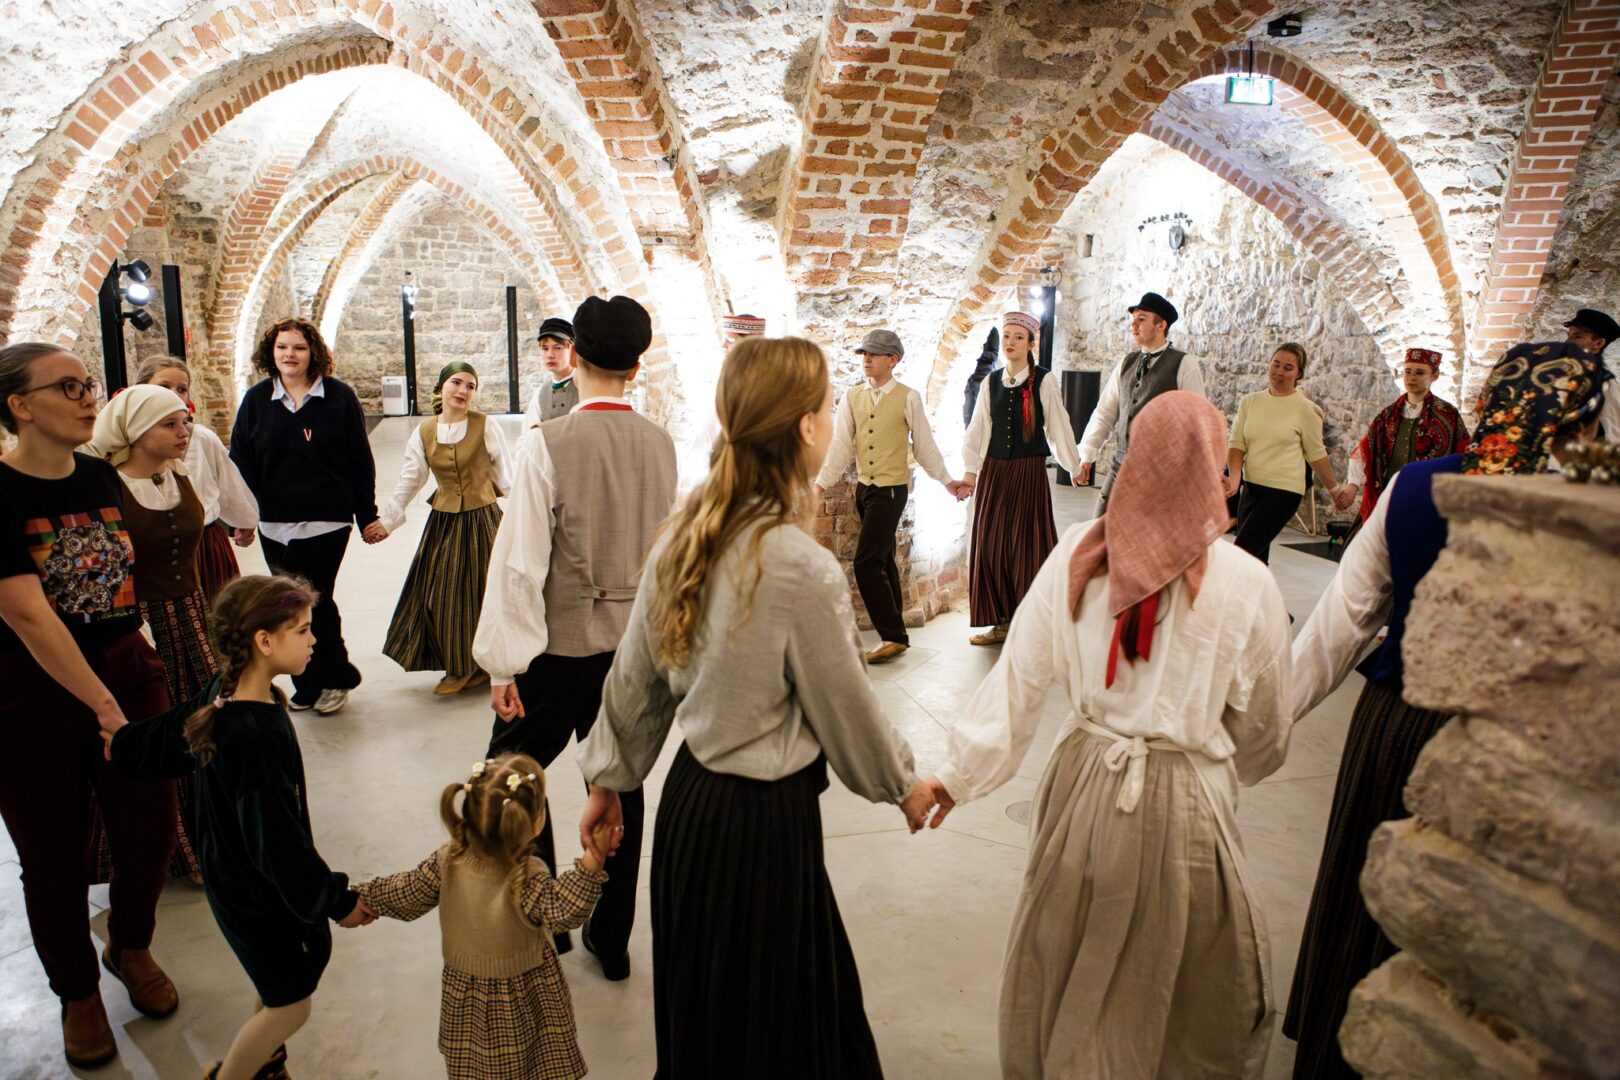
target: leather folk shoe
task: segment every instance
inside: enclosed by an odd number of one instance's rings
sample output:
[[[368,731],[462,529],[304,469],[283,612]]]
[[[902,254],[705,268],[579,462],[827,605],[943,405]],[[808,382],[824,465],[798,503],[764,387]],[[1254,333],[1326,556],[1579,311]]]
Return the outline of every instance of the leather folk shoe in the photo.
[[[100,994],[98,992],[78,1001],[64,1001],[62,1007],[64,1053],[67,1060],[73,1067],[85,1069],[96,1068],[109,1062],[117,1056],[117,1047]]]
[[[102,953],[102,965],[127,987],[131,1002],[138,1011],[151,1018],[164,1018],[175,1012],[179,1003],[178,993],[173,983],[153,959],[149,950],[122,949],[109,944]]]
[[[1006,624],[1001,624],[993,627],[988,631],[970,637],[970,644],[977,646],[986,646],[999,645],[1006,640],[1008,629]]]
[[[907,651],[909,647],[907,643],[884,641],[881,645],[866,654],[866,659],[869,664],[879,664],[889,662],[897,658]]]

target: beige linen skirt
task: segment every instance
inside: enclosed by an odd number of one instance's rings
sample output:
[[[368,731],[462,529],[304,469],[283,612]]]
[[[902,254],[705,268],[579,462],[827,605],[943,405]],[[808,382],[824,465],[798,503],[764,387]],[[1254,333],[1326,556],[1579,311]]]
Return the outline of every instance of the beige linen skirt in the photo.
[[[1003,1075],[1010,1080],[1224,1080],[1258,1075],[1271,1015],[1255,924],[1235,859],[1193,764],[1184,752],[1148,750],[1139,804],[1128,813],[1115,806],[1131,766],[1111,772],[1104,760],[1110,741],[1077,729],[1058,744],[1040,782],[1033,811],[1029,860],[1009,939],[1000,1006],[1000,1047]]]

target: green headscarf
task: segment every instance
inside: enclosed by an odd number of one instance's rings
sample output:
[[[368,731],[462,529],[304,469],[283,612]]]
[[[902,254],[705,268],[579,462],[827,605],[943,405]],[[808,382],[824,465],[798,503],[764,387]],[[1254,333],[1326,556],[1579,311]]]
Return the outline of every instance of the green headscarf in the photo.
[[[459,373],[473,374],[476,383],[478,374],[475,368],[469,363],[462,361],[452,361],[444,366],[440,372],[431,399],[432,409],[435,415],[442,414],[442,388],[449,378]]]

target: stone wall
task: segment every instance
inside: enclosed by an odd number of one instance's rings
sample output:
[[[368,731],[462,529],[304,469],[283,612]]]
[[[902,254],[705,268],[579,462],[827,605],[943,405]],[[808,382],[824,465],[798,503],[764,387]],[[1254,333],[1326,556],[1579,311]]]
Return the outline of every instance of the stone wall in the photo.
[[[1062,279],[1054,360],[1057,367],[1106,371],[1131,350],[1128,307],[1149,289],[1167,296],[1182,314],[1170,333],[1173,344],[1203,359],[1208,396],[1231,418],[1242,395],[1264,389],[1270,356],[1278,344],[1292,340],[1305,345],[1310,359],[1301,388],[1324,409],[1330,456],[1341,479],[1348,457],[1372,416],[1400,392],[1369,331],[1320,264],[1308,255],[1269,212],[1179,152],[1133,136],[1078,199],[1061,226]],[[1144,224],[1150,217],[1187,213],[1185,244],[1178,253],[1168,245],[1169,221]]]
[[[1413,704],[1459,714],[1424,749],[1405,792],[1412,819],[1384,824],[1374,835],[1361,881],[1368,908],[1402,952],[1358,986],[1339,1037],[1347,1060],[1368,1077],[1620,1077],[1620,799],[1620,522],[1620,488],[1543,478],[1439,478],[1435,498],[1450,524],[1450,544],[1421,584],[1407,627],[1405,698]]]
[[[367,412],[381,412],[380,377],[404,374],[400,289],[407,269],[419,287],[415,324],[419,411],[426,413],[437,372],[446,363],[459,359],[473,364],[480,376],[479,406],[490,413],[507,411],[507,357],[504,289],[509,285],[519,286],[520,410],[540,378],[541,369],[535,335],[541,316],[538,301],[520,269],[491,240],[487,230],[473,224],[449,199],[434,195],[419,216],[399,230],[366,271],[344,312],[333,345],[339,369],[357,392]]]

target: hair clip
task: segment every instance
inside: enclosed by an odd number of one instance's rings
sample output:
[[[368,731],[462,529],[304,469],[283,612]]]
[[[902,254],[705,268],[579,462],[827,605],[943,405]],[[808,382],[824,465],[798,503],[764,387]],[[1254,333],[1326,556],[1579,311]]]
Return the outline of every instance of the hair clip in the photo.
[[[223,709],[227,704],[229,699],[222,696],[216,696],[212,703],[214,708],[217,710]]]
[[[536,774],[520,774],[512,773],[507,778],[506,785],[510,791],[515,793],[524,781],[532,782],[536,780]]]

